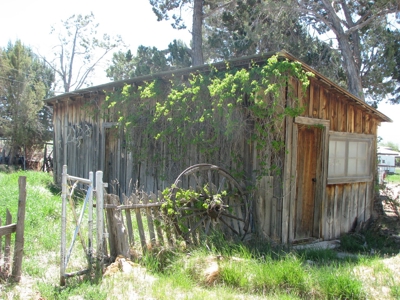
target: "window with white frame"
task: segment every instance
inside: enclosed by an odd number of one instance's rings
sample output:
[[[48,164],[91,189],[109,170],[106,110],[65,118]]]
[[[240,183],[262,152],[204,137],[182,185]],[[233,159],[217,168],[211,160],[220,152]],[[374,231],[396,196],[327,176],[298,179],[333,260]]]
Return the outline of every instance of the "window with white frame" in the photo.
[[[331,132],[329,138],[329,153],[328,176],[328,183],[335,183],[358,182],[368,181],[372,180],[371,158],[372,148],[372,144],[374,139],[374,135],[355,134],[347,133]]]

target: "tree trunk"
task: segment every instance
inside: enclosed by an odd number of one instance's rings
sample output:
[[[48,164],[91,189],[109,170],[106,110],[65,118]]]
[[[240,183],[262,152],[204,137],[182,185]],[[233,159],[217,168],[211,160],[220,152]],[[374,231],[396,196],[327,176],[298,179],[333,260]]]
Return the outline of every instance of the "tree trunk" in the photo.
[[[352,44],[349,37],[345,32],[342,26],[341,21],[333,8],[330,1],[324,0],[322,3],[327,13],[331,28],[335,34],[338,41],[339,49],[342,55],[342,66],[345,71],[347,77],[348,85],[348,90],[354,95],[365,101],[360,72],[360,70],[356,60],[359,56],[359,53],[354,53],[353,51],[361,49],[352,49]],[[354,45],[357,46],[359,43],[359,41],[353,41]],[[344,3],[343,8],[346,12],[347,8]],[[360,38],[355,33],[352,37]],[[352,25],[352,20],[346,20],[351,21],[349,25]]]
[[[193,45],[192,58],[192,65],[195,66],[203,65],[204,63],[202,49],[202,34],[203,12],[203,0],[194,0],[193,16],[192,31],[192,41]]]
[[[338,36],[339,48],[342,54],[343,59],[342,62],[342,66],[346,73],[348,84],[348,90],[354,95],[365,101],[365,100],[360,73],[356,63],[354,59],[354,55],[350,48],[350,45],[346,37],[342,37]]]

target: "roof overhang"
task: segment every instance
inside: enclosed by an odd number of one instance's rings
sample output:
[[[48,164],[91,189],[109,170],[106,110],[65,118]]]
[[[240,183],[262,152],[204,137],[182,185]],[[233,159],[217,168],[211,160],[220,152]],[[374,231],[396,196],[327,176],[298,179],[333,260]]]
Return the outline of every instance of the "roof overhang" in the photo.
[[[298,59],[286,51],[272,52],[232,59],[228,61],[218,62],[213,64],[167,71],[143,76],[136,77],[131,79],[116,81],[70,92],[49,98],[44,100],[47,105],[53,105],[58,102],[77,97],[89,98],[94,94],[104,94],[104,93],[127,85],[149,81],[159,78],[167,78],[173,76],[187,76],[192,73],[200,73],[209,72],[213,69],[223,70],[227,68],[227,64],[230,67],[249,67],[254,63],[262,63],[272,56],[277,55],[281,58],[299,62],[304,70],[314,74],[314,78],[322,82],[327,85],[332,89],[341,94],[356,105],[363,107],[363,109],[374,115],[382,122],[393,122],[390,118],[335,83],[308,65]]]

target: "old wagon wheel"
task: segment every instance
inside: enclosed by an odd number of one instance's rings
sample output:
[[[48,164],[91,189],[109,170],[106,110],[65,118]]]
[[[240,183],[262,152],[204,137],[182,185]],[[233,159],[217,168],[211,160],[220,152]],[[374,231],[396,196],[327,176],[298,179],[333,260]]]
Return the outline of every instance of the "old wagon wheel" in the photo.
[[[177,234],[184,238],[188,243],[196,243],[205,235],[209,235],[212,231],[216,230],[223,233],[225,237],[238,237],[243,239],[248,232],[249,228],[249,210],[247,201],[242,188],[238,182],[225,170],[220,167],[210,164],[196,164],[183,171],[177,178],[174,183],[171,196],[174,212],[174,216],[173,221]]]

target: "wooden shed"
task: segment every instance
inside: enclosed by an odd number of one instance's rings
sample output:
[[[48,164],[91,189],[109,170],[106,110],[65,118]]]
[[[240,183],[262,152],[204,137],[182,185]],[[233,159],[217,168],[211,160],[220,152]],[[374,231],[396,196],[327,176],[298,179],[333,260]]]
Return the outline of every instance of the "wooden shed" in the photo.
[[[314,240],[332,240],[368,220],[371,216],[374,193],[376,162],[377,128],[381,122],[392,122],[389,118],[286,52],[281,52],[242,58],[202,67],[177,70],[109,83],[64,94],[45,100],[53,109],[54,139],[54,176],[56,182],[60,182],[63,164],[68,165],[68,174],[86,178],[89,171],[103,170],[105,182],[109,183],[108,192],[120,195],[129,193],[136,187],[156,194],[172,184],[181,171],[194,164],[208,163],[223,167],[246,188],[251,206],[251,231],[261,237],[270,238],[283,243],[295,243]],[[218,113],[219,106],[207,108],[208,114],[202,113],[196,103],[209,103],[209,99],[226,99],[227,95],[211,96],[205,89],[203,94],[184,98],[191,106],[185,102],[169,110],[163,106],[172,96],[149,94],[143,97],[144,87],[155,82],[162,82],[162,91],[178,80],[188,86],[195,81],[203,80],[203,76],[220,72],[230,72],[234,88],[237,74],[244,70],[267,65],[273,56],[279,62],[295,63],[309,77],[309,85],[305,86],[289,71],[284,78],[285,84],[277,95],[260,92],[262,105],[256,111],[275,109],[276,118],[266,122],[250,108],[257,98],[251,98],[245,88],[234,91],[242,97],[235,102],[235,108],[222,110]],[[164,131],[161,137],[152,136],[160,125],[169,122],[175,122],[172,132]],[[155,123],[146,127],[140,127],[158,112],[160,106],[164,109]],[[124,93],[124,101],[111,102],[107,96]],[[208,117],[209,122],[219,125],[205,131],[203,119]],[[188,116],[180,121],[175,117],[183,111]],[[127,96],[123,87],[128,87],[132,93]],[[207,140],[207,148],[200,144]],[[194,118],[200,119],[192,126]],[[178,89],[181,98],[183,92]],[[152,125],[152,131],[147,130]]]

